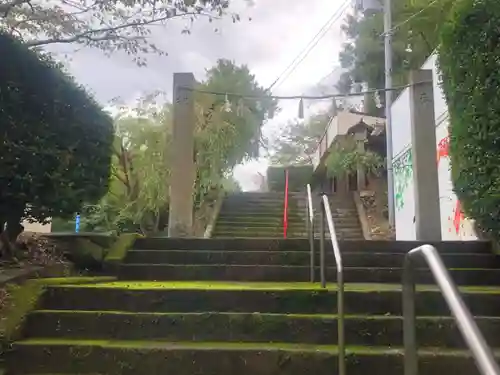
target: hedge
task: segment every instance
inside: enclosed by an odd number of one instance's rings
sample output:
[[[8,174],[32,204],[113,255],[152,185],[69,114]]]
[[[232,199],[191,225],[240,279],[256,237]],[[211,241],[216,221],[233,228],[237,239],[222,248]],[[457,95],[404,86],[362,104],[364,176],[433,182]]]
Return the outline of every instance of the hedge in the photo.
[[[452,166],[452,177],[455,191],[461,202],[466,215],[476,220],[477,226],[497,239],[500,239],[500,51],[499,47],[500,33],[500,0],[456,0],[448,20],[443,26],[440,37],[439,57],[438,61],[442,76],[442,85],[449,108],[450,118],[450,154]]]

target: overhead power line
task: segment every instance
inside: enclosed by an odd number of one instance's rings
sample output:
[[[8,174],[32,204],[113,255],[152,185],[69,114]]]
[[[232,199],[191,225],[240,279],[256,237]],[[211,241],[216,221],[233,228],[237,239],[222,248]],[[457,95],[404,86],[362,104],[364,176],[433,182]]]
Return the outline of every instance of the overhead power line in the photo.
[[[370,94],[374,94],[387,91],[396,91],[417,85],[429,83],[433,81],[423,81],[411,84],[393,87],[388,89],[383,88],[381,89],[373,89],[356,93],[342,94],[311,95],[296,95],[288,96],[266,95],[260,95],[236,93],[215,91],[191,88],[181,86],[179,89],[196,92],[204,94],[228,97],[250,99],[267,99],[290,100],[298,100],[302,99],[309,100],[320,100],[353,97],[362,96]]]
[[[334,13],[309,42],[306,46],[292,61],[278,76],[268,88],[269,91],[273,89],[276,85],[281,84],[286,80],[305,59],[316,46],[319,42],[326,34],[330,30],[333,25],[344,13],[350,4],[350,0],[345,0],[344,2]]]

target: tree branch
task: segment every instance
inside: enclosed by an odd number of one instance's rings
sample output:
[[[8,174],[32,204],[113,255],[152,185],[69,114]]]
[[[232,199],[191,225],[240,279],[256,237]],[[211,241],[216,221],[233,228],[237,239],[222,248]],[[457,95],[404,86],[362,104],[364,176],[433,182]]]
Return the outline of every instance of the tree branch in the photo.
[[[25,4],[29,4],[31,0],[12,0],[12,1],[1,4],[0,5],[0,12],[4,18],[8,16],[11,10],[16,7]]]
[[[204,16],[214,18],[216,17],[206,13],[190,12],[179,14],[168,14],[163,17],[155,18],[148,20],[144,20],[126,23],[120,25],[88,30],[72,36],[64,38],[50,38],[25,42],[28,47],[36,47],[49,44],[64,43],[64,44],[77,42],[83,39],[94,42],[123,39],[126,40],[141,39],[146,37],[128,37],[120,35],[116,32],[125,29],[135,27],[140,27],[149,26],[157,23],[176,18],[188,16]],[[93,36],[96,34],[105,34],[98,36]]]

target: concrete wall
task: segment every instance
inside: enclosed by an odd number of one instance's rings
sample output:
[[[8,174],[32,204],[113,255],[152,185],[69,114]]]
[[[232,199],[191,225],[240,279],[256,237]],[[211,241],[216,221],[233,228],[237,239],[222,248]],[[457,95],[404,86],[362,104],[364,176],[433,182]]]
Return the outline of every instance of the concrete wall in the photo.
[[[434,100],[434,107],[436,123],[436,151],[438,167],[439,190],[441,217],[442,240],[474,240],[478,238],[474,231],[472,221],[464,217],[452,185],[448,152],[448,128],[449,120],[447,107],[443,92],[439,83],[440,78],[438,69],[436,65],[436,56],[432,55],[422,67],[433,71]],[[405,89],[397,99],[391,108],[393,120],[393,159],[394,167],[396,235],[396,240],[412,240],[416,239],[415,230],[415,207],[414,184],[412,168],[410,116],[410,101],[409,90]]]
[[[29,232],[48,233],[52,232],[51,231],[51,223],[44,225],[41,224],[37,222],[34,223],[30,223],[26,221],[25,220],[22,224],[24,227],[24,231]]]

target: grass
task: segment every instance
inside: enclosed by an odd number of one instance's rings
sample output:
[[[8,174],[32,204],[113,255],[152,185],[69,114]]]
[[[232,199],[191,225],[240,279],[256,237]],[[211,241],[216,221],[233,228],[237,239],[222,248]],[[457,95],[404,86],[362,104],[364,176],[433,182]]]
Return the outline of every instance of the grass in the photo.
[[[156,290],[160,289],[167,290],[232,290],[236,291],[251,290],[274,291],[291,291],[295,290],[316,291],[338,291],[337,284],[328,284],[324,290],[319,283],[298,282],[294,283],[274,282],[275,283],[255,282],[233,282],[193,281],[153,282],[136,281],[138,282],[124,281],[112,281],[110,282],[101,282],[97,283],[72,285],[71,283],[65,283],[64,287],[93,288],[125,289],[130,290]],[[392,291],[399,292],[402,288],[400,284],[349,283],[345,285],[345,291],[352,292],[377,292]],[[465,293],[489,293],[500,294],[500,286],[465,286],[458,289]],[[417,291],[438,291],[437,286],[427,285],[417,285]]]

